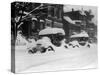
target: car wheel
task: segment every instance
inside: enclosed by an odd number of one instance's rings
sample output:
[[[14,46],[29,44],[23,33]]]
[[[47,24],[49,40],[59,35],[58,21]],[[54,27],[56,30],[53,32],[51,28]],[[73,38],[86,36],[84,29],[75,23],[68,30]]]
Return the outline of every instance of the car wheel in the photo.
[[[47,49],[47,48],[42,47],[41,49],[43,49],[39,52],[44,53],[45,53]]]

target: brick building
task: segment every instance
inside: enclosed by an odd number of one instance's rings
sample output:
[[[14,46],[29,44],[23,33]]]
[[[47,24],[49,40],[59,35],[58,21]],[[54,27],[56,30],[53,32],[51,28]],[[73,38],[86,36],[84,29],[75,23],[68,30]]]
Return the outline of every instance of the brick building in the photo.
[[[73,34],[73,32],[81,33],[80,32],[82,31],[80,30],[85,30],[86,24],[86,15],[83,15],[79,12],[81,11],[75,11],[72,9],[73,10],[65,13],[64,12],[64,16],[68,16],[72,21],[75,21],[75,24],[73,24],[69,22],[67,22],[69,29],[69,36]],[[67,21],[67,20],[66,19],[66,21]]]

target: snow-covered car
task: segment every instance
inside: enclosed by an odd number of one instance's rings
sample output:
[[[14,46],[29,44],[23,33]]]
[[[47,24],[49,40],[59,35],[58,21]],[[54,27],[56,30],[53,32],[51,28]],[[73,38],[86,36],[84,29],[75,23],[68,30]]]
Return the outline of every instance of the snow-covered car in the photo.
[[[31,53],[36,53],[37,52],[44,53],[48,50],[49,51],[54,51],[53,47],[51,46],[53,46],[50,39],[48,37],[44,37],[36,41],[36,46],[29,50],[28,52]]]
[[[53,28],[47,27],[49,28],[46,28],[42,30],[39,32],[39,36],[44,37],[45,37],[45,36],[50,38],[52,44],[58,47],[61,46],[61,42],[59,41],[62,41],[64,39],[65,33],[63,29],[61,28]]]
[[[81,46],[86,46],[90,48],[91,45],[90,44],[88,41],[90,39],[87,37],[80,37],[78,41]]]
[[[73,35],[69,38],[76,40],[77,40],[77,44],[80,48],[80,46],[85,46],[90,47],[90,43],[88,42],[89,40],[89,36],[85,31],[83,32],[82,32],[78,34]]]
[[[63,44],[62,43],[61,41],[64,40],[65,33],[63,29],[61,28],[54,28],[48,27],[44,29],[39,32],[39,35],[40,39],[36,41],[36,47],[34,47],[28,52],[35,53],[39,51],[39,52],[43,53],[47,51],[56,51],[54,49],[54,45],[55,47],[59,47]],[[68,47],[66,46],[65,46],[66,48]]]
[[[47,52],[45,51],[49,49],[50,52],[50,50],[53,51],[54,51],[53,47],[51,46],[53,46],[49,37],[42,37],[42,39],[39,39],[37,42],[37,44],[38,48],[42,48],[40,50],[41,53]]]

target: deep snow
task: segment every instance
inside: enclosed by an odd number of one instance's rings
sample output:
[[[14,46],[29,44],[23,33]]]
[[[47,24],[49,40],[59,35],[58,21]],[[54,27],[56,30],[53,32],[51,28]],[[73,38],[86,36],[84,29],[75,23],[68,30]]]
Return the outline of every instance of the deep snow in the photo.
[[[55,52],[51,51],[47,51],[46,53],[42,53],[42,54],[38,52],[38,53],[33,54],[29,54],[28,51],[27,46],[23,45],[25,46],[16,46],[15,54],[16,62],[15,61],[16,65],[16,73],[35,72],[50,71],[65,70],[81,69],[94,68],[98,67],[97,66],[97,46],[96,44],[92,44],[91,47],[91,48],[86,47],[76,48],[69,48],[67,49],[62,46],[60,47],[54,47]]]

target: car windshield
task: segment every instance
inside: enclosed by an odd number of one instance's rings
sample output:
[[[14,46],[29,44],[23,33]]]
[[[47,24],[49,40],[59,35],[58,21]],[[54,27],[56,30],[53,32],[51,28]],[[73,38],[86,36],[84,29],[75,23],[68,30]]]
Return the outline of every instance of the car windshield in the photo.
[[[82,37],[78,38],[79,43],[81,41],[87,41],[89,39],[86,37]]]

